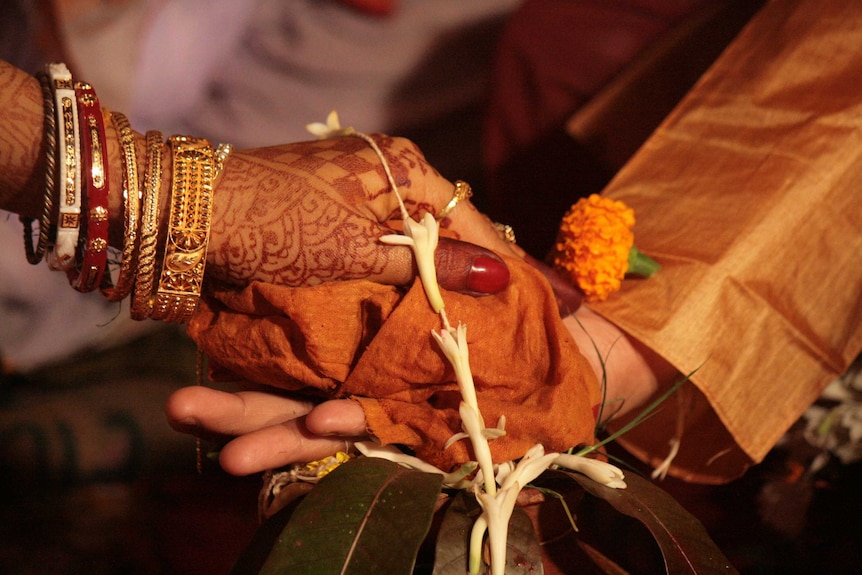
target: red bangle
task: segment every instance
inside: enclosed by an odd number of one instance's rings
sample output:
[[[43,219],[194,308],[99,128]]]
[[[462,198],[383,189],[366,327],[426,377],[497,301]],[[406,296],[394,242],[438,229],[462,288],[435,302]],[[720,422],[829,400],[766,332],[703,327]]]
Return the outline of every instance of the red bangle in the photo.
[[[108,179],[106,139],[104,122],[99,101],[92,86],[78,81],[75,85],[75,93],[78,109],[82,160],[81,165],[82,185],[87,194],[82,194],[86,207],[86,215],[76,251],[76,265],[67,271],[69,280],[73,288],[82,292],[89,292],[99,287],[107,265],[108,237]]]

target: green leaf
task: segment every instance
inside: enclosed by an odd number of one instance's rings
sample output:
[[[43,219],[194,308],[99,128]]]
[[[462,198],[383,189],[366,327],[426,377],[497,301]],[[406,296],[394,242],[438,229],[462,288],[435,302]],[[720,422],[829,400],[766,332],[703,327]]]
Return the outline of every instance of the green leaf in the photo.
[[[649,480],[634,474],[626,475],[627,489],[611,489],[580,474],[558,471],[571,477],[590,494],[607,502],[616,510],[641,522],[654,538],[663,556],[667,573],[677,574],[714,573],[732,574],[737,572],[711,539],[702,524],[667,493]],[[581,523],[581,533],[585,533],[591,528]]]
[[[445,513],[437,539],[436,554],[433,575],[463,575],[467,571],[469,542],[472,527],[481,510],[474,495],[463,490],[454,495]],[[541,548],[537,538],[533,524],[528,515],[519,507],[515,507],[509,526],[507,542],[506,575],[540,575],[544,574]]]
[[[408,469],[394,463],[380,459],[360,457],[343,464],[321,480],[297,507],[278,539],[261,571],[261,575],[301,574],[330,575],[411,574],[420,545],[428,531],[442,483],[442,476]]]

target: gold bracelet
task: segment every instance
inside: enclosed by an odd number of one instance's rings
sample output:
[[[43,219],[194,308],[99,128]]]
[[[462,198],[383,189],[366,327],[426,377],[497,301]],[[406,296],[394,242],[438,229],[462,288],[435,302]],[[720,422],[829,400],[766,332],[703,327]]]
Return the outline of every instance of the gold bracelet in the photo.
[[[130,308],[130,314],[133,320],[143,320],[150,316],[153,308],[154,296],[153,289],[156,272],[156,257],[158,237],[159,212],[161,179],[162,175],[161,156],[164,146],[163,134],[154,130],[146,132],[147,161],[144,178],[142,211],[140,225],[140,241],[137,270]]]
[[[104,296],[110,301],[120,301],[130,294],[134,280],[134,271],[137,261],[138,237],[137,233],[140,207],[140,188],[138,182],[137,162],[133,132],[126,116],[118,112],[111,112],[111,121],[119,139],[122,151],[121,157],[123,169],[123,178],[122,182],[125,205],[125,227],[122,257],[116,285],[110,286],[110,273],[103,276],[105,280],[101,290]]]
[[[462,201],[468,199],[473,196],[471,187],[466,182],[458,180],[454,183],[455,187],[454,194],[452,198],[444,208],[439,213],[436,218],[437,222],[441,221],[448,216],[451,211]]]
[[[168,235],[166,241],[163,263],[151,317],[169,322],[186,322],[195,309],[200,296],[204,274],[212,204],[212,189],[215,159],[213,150],[207,140],[185,136],[173,136],[168,140],[172,150],[173,166]]]

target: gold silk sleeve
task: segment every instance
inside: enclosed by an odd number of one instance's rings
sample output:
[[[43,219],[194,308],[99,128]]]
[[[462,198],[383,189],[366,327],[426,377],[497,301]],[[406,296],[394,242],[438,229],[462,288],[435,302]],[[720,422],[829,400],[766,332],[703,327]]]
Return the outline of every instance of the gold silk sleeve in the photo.
[[[688,387],[647,424],[626,435],[622,442],[638,456],[656,465],[668,455],[668,441],[678,435],[682,440],[671,473],[688,480],[717,483],[739,476],[749,465],[760,461],[830,381],[843,373],[862,348],[862,91],[862,3],[855,0],[773,0],[762,9],[606,189],[605,196],[624,201],[636,211],[635,242],[641,250],[659,261],[663,269],[650,280],[628,280],[620,293],[591,308],[657,352],[683,373],[695,372]]]

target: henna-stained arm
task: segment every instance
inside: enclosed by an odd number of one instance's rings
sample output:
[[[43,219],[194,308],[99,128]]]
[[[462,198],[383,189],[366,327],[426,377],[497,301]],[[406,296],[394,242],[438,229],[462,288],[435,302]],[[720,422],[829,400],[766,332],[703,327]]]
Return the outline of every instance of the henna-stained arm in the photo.
[[[256,280],[295,286],[314,285],[325,281],[362,278],[393,284],[406,284],[415,276],[409,248],[383,245],[376,239],[387,232],[388,220],[398,216],[395,197],[389,189],[382,164],[368,144],[357,138],[340,138],[233,152],[215,188],[207,276],[238,286]],[[0,60],[0,161],[0,208],[27,217],[40,216],[45,164],[42,93],[35,78]],[[454,186],[429,166],[415,145],[403,138],[375,137],[388,160],[410,212],[439,211],[452,197]],[[443,241],[440,249],[441,283],[448,288],[471,293],[493,293],[507,286],[508,272],[498,256],[480,247]],[[111,244],[121,246],[123,239],[120,150],[110,122],[106,127],[110,182]],[[163,189],[168,189],[171,170],[170,151],[163,154]],[[143,136],[135,134],[139,164],[143,165],[145,154]]]

